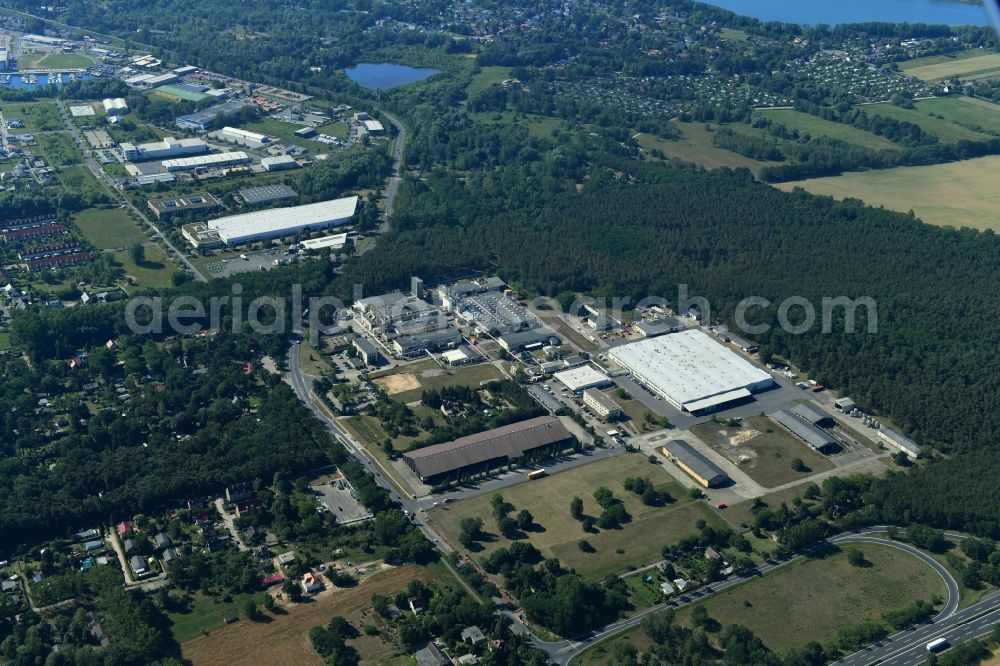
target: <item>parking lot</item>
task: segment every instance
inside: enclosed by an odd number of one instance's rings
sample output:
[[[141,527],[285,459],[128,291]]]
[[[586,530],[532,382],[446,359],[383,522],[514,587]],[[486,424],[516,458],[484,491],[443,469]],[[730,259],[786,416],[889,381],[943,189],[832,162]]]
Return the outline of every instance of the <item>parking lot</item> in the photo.
[[[310,489],[316,497],[321,509],[333,514],[338,524],[350,524],[372,518],[372,514],[360,503],[352,486],[341,474],[337,473],[328,480],[311,485]]]

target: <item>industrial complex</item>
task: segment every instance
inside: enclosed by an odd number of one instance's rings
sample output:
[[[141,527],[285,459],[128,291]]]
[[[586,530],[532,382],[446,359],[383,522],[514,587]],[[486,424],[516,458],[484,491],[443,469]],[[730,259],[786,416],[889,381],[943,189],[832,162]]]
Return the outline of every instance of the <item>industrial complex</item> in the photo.
[[[432,485],[468,474],[503,467],[520,458],[539,453],[555,453],[572,444],[574,438],[557,417],[543,416],[423,448],[404,454],[405,463],[423,482]]]
[[[672,334],[649,338],[611,349],[609,356],[638,380],[677,409],[694,414],[703,414],[718,410],[726,405],[749,398],[751,394],[775,385],[773,377],[699,330],[692,329]]]
[[[731,481],[728,475],[719,467],[695,449],[689,443],[682,440],[672,440],[663,446],[662,452],[681,469],[701,485],[706,488],[715,488],[727,485]]]
[[[263,240],[290,236],[306,229],[315,230],[345,224],[354,214],[357,204],[358,196],[348,197],[292,207],[269,209],[214,219],[205,224],[186,225],[182,230],[183,235],[195,247],[209,247],[221,244],[233,246]]]

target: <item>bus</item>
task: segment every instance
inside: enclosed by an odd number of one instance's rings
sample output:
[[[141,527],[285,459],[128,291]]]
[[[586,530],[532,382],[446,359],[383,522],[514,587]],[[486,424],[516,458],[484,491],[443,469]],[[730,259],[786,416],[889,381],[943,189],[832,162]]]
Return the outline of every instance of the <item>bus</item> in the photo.
[[[943,638],[939,638],[929,642],[926,646],[926,650],[930,653],[935,653],[939,652],[943,650],[949,646],[947,639]]]
[[[547,475],[547,471],[544,469],[538,469],[540,470],[535,470],[527,473],[527,479],[532,480],[536,479],[541,478]]]

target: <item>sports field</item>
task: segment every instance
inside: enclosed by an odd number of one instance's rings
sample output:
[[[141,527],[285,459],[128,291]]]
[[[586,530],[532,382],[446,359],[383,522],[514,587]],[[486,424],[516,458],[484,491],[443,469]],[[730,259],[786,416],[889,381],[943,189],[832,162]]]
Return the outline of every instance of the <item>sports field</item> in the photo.
[[[926,63],[918,59],[901,65],[901,69],[908,75],[927,81],[935,81],[954,78],[973,78],[1000,74],[1000,53],[984,53],[980,52],[969,56]]]
[[[583,576],[597,581],[610,573],[622,572],[630,565],[642,565],[658,560],[662,547],[697,532],[696,522],[700,519],[720,527],[726,524],[705,501],[689,499],[687,492],[660,466],[649,463],[646,456],[635,454],[609,458],[536,480],[524,482],[502,490],[503,499],[515,506],[515,513],[525,508],[533,514],[537,526],[525,535],[545,556],[557,557],[565,566],[574,568]],[[512,542],[498,534],[490,504],[490,493],[434,508],[429,514],[456,546],[462,518],[481,517],[490,540],[481,542],[483,549],[474,555],[480,558]],[[588,534],[570,514],[570,502],[575,495],[583,499],[585,515],[596,517],[602,512],[593,497],[593,491],[602,485],[607,486],[624,505],[633,520],[621,528]],[[669,492],[676,501],[660,507],[645,506],[635,494],[624,491],[621,481],[627,477],[645,477],[653,481],[658,490]],[[577,543],[585,538],[596,552],[584,553]]]
[[[929,601],[934,594],[945,596],[944,583],[927,565],[898,549],[875,544],[857,545],[871,566],[855,567],[847,562],[846,550],[822,559],[800,560],[774,572],[708,598],[702,604],[720,625],[741,624],[758,634],[768,647],[781,653],[812,640],[822,643],[829,643],[841,628],[868,620],[878,620],[884,612],[902,609],[917,600]],[[604,664],[614,641],[609,641],[588,650],[573,664]],[[650,640],[641,628],[629,631],[617,640],[627,640],[642,651],[650,646]],[[678,621],[686,621],[693,607],[687,607],[678,613]]]
[[[889,140],[866,131],[845,124],[827,120],[793,109],[772,109],[761,111],[762,115],[791,129],[796,129],[800,132],[807,132],[814,137],[823,136],[878,150],[883,149],[899,149],[898,145]]]
[[[789,191],[795,187],[801,187],[814,194],[829,195],[837,199],[858,198],[873,206],[879,206],[903,212],[913,210],[916,216],[926,223],[941,226],[967,227],[1000,231],[1000,190],[996,189],[995,169],[1000,169],[1000,156],[989,156],[980,158],[945,164],[850,173],[839,176],[781,183],[778,188]]]
[[[815,452],[781,427],[766,417],[755,416],[743,420],[739,426],[730,426],[710,421],[690,428],[692,432],[766,488],[770,488],[790,482],[800,480],[814,473],[833,469],[833,464],[822,455]],[[804,471],[796,471],[791,468],[791,461],[797,458],[802,460],[806,467]]]

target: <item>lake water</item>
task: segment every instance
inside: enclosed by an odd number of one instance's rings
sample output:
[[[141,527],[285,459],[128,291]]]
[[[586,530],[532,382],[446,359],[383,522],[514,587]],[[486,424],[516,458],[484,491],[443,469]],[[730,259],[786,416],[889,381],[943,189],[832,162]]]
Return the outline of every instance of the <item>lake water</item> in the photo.
[[[989,21],[983,6],[948,0],[724,0],[702,0],[710,4],[722,7],[742,15],[750,16],[766,21],[779,21],[811,25],[822,23],[830,24],[878,21],[957,25],[986,25]]]
[[[35,79],[34,83],[30,82],[29,75],[13,74],[4,74],[0,75],[0,86],[3,86],[20,89],[29,89],[41,86],[52,84],[57,86],[74,79],[87,79],[91,78],[89,74],[85,73],[62,74],[61,80],[59,73],[52,73],[50,74],[40,74],[34,75]]]
[[[440,70],[431,68],[415,68],[403,65],[387,63],[374,64],[368,63],[362,63],[345,69],[345,73],[349,78],[365,88],[382,90],[417,82],[423,80],[440,72]]]

